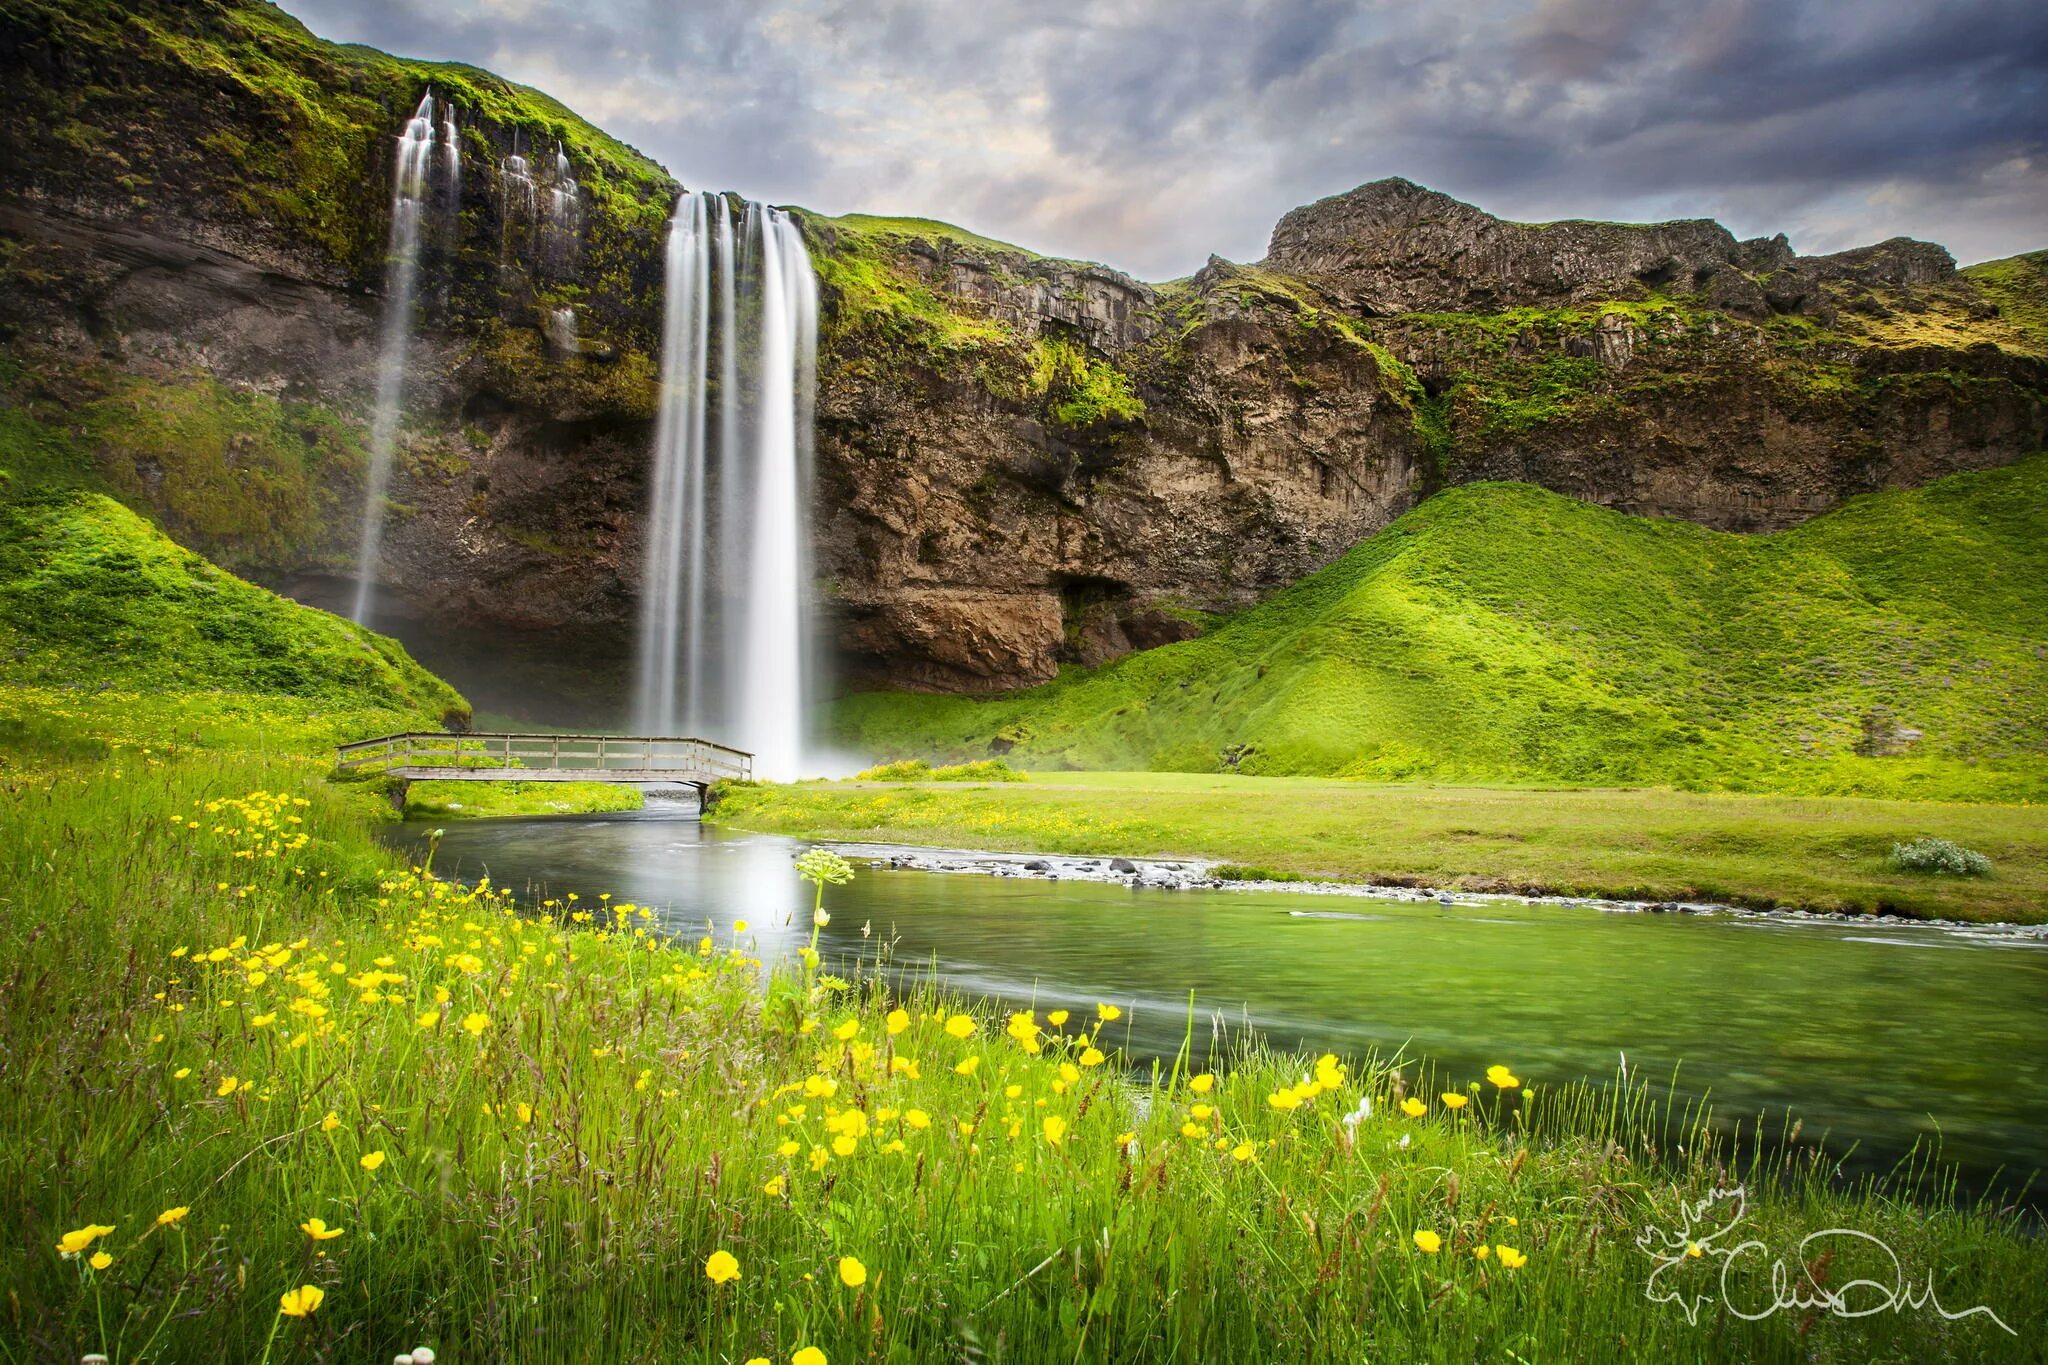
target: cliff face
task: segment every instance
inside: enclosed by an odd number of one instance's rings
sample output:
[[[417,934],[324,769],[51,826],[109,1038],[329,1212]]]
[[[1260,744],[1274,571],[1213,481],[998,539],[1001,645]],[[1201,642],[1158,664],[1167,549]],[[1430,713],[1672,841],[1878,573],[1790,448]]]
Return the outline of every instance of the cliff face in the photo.
[[[999,690],[1199,632],[1212,612],[1240,607],[1320,567],[1437,489],[1469,480],[1519,478],[1615,508],[1741,530],[1787,526],[1858,492],[2009,461],[2048,442],[2048,293],[2039,256],[1958,272],[1940,247],[1899,241],[1829,257],[1797,258],[1781,239],[1739,243],[1715,223],[1514,225],[1404,181],[1383,181],[1287,214],[1263,264],[1212,262],[1190,279],[1156,286],[917,220],[802,217],[823,292],[815,555],[822,597],[849,682],[966,691]],[[473,627],[536,640],[570,630],[612,659],[633,618],[655,387],[662,222],[676,187],[659,169],[539,95],[481,73],[326,46],[265,5],[217,0],[188,5],[16,4],[0,27],[0,400],[42,431],[39,475],[100,483],[155,512],[174,535],[236,568],[311,595],[349,571],[375,353],[391,133],[431,83],[461,120],[461,199],[437,205],[382,577],[402,635]],[[580,186],[582,211],[570,231],[548,231],[514,191],[507,158],[558,141]]]

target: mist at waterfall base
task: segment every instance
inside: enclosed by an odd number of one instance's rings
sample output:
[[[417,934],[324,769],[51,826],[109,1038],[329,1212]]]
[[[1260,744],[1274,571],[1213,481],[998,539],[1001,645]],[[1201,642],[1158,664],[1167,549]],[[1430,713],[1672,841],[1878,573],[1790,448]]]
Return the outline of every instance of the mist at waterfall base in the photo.
[[[797,224],[785,213],[750,201],[738,213],[724,196],[698,191],[680,199],[667,238],[662,377],[646,527],[634,722],[641,733],[698,735],[751,752],[757,777],[785,779],[812,774],[818,757],[805,742],[806,699],[816,693],[807,514],[812,473],[817,301],[815,278]]]

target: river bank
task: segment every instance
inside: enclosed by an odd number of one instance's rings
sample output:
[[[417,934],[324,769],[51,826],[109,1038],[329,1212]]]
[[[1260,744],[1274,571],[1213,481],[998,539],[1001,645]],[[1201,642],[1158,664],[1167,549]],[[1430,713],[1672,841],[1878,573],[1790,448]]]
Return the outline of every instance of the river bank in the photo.
[[[1977,923],[2038,924],[2048,920],[2048,810],[2038,807],[1605,789],[1469,788],[1200,774],[1035,773],[1028,782],[986,785],[822,782],[720,788],[710,819],[737,827],[827,840],[1200,865],[1240,880],[1599,900],[1635,904],[1717,904],[1753,910],[1864,914]],[[1989,855],[1992,875],[1967,878],[1901,871],[1888,864],[1893,845],[1928,836],[1951,838]]]
[[[1784,907],[1764,909],[1705,901],[1658,901],[1524,892],[1476,891],[1445,888],[1247,876],[1235,865],[1192,859],[1065,856],[1037,851],[1014,852],[922,847],[899,844],[830,841],[833,850],[873,868],[1057,882],[1073,881],[1120,885],[1136,889],[1195,892],[1228,890],[1237,892],[1338,897],[1403,904],[1430,904],[1476,908],[1495,903],[1587,909],[1620,914],[1731,915],[1770,920],[1833,922],[1868,922],[1925,928],[2008,933],[2020,939],[2048,941],[2048,924],[1908,917],[1876,913],[1810,911]]]

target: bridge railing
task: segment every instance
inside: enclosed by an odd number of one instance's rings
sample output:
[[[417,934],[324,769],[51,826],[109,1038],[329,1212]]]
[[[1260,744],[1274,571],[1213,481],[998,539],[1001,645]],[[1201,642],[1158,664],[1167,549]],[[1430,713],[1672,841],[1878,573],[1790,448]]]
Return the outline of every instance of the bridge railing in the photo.
[[[717,778],[747,779],[752,775],[750,753],[692,737],[542,734],[536,733],[442,733],[408,732],[338,746],[337,767],[347,770],[369,766],[590,771],[621,774],[694,772]]]

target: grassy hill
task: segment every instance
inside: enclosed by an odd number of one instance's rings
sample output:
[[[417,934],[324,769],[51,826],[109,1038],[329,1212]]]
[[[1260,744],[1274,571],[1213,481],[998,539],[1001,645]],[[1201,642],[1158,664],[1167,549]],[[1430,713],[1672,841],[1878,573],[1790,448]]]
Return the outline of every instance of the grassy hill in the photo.
[[[2048,795],[2048,536],[2048,454],[2010,468],[1953,477],[1918,490],[1869,495],[1789,532],[1751,537],[1622,515],[1520,484],[1476,484],[1443,492],[1317,574],[1195,640],[1134,655],[1097,670],[1069,670],[1051,684],[987,700],[896,693],[856,695],[836,704],[829,725],[838,741],[880,756],[952,759],[1002,752],[1024,766],[1300,774],[1491,783],[1671,784],[1680,787],[2024,801]]]
[[[101,687],[125,684],[192,692],[216,691],[274,695],[332,708],[379,708],[427,719],[467,715],[467,706],[453,689],[418,665],[396,642],[248,583],[178,547],[132,510],[99,493],[65,492],[0,503],[0,650],[7,654],[5,677],[9,683]]]

